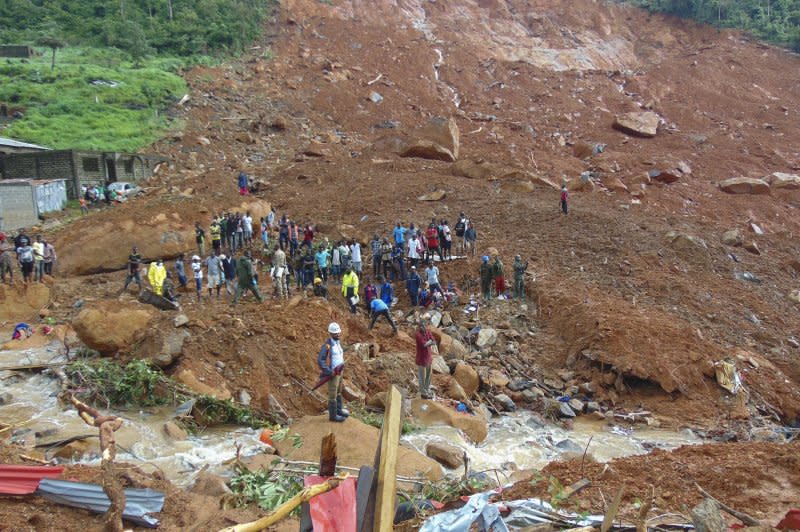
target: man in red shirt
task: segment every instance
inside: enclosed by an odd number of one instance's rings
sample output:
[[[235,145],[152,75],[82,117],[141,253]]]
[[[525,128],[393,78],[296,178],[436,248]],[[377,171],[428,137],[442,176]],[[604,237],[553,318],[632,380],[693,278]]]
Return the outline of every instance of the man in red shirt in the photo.
[[[314,231],[311,225],[308,223],[303,232],[303,241],[300,247],[305,246],[312,250],[313,241],[314,237]]]
[[[432,334],[426,328],[425,320],[420,319],[417,332],[415,336],[416,344],[416,355],[415,362],[417,366],[418,374],[418,384],[420,396],[424,399],[429,399],[433,398],[430,392],[432,355],[431,348],[435,343]]]
[[[441,260],[441,255],[440,244],[438,235],[438,231],[435,224],[431,223],[425,234],[427,243],[426,260],[433,261],[434,253],[438,253]]]

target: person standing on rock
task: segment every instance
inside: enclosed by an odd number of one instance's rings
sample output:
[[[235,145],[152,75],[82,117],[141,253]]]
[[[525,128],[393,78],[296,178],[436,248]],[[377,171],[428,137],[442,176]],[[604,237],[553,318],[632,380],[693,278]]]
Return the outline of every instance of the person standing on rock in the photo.
[[[420,241],[416,232],[412,232],[411,236],[408,242],[408,247],[407,254],[411,267],[415,269],[419,264],[421,259],[422,247]]]
[[[522,263],[521,256],[516,254],[513,266],[514,272],[514,299],[525,299],[524,276],[528,266],[528,262]]]
[[[442,258],[439,239],[439,233],[435,223],[432,222],[429,226],[426,232],[427,249],[426,254],[426,261],[431,262],[434,258],[434,253],[439,253],[440,259]]]
[[[388,276],[392,270],[392,256],[393,246],[389,242],[388,238],[384,237],[382,241],[380,250],[381,254],[381,259],[383,275]]]
[[[167,273],[165,268],[161,259],[160,258],[157,262],[151,263],[148,269],[148,279],[153,291],[156,295],[161,296],[163,292],[163,283]]]
[[[441,226],[441,236],[442,234],[441,243],[442,251],[441,255],[443,258],[443,260],[452,260],[452,233],[447,220],[443,220]]]
[[[468,220],[464,212],[461,212],[457,221],[454,227],[455,235],[457,239],[456,253],[461,253],[466,254],[466,242],[465,237],[468,221]]]
[[[315,255],[315,260],[317,264],[317,268],[320,276],[323,281],[327,284],[328,278],[328,262],[330,253],[326,247],[320,247],[320,248]]]
[[[184,254],[180,254],[176,260],[174,265],[175,269],[181,289],[185,291],[187,284],[187,280],[184,261]]]
[[[321,378],[330,377],[327,383],[329,421],[336,422],[343,422],[349,416],[349,412],[343,407],[343,399],[341,393],[342,374],[344,369],[344,350],[340,343],[341,328],[337,322],[331,322],[328,327],[329,338],[325,340],[318,355],[317,361],[321,372]]]
[[[253,234],[253,220],[250,211],[247,211],[242,219],[244,244],[252,248]]]
[[[411,266],[411,272],[406,281],[406,287],[412,307],[416,307],[419,303],[419,294],[422,283],[422,281],[417,271],[416,266]]]
[[[493,272],[492,266],[489,262],[489,256],[483,255],[480,267],[480,277],[481,291],[483,298],[487,301],[491,299],[491,291]]]
[[[196,243],[197,245],[199,255],[202,256],[205,254],[205,231],[201,226],[199,221],[196,221],[195,226]]]
[[[421,398],[426,399],[431,399],[432,397],[430,390],[432,371],[432,355],[431,348],[435,343],[432,334],[427,329],[425,320],[421,319],[418,325],[418,329],[415,336],[416,350],[415,362],[417,367],[418,387]]]
[[[9,284],[13,285],[13,269],[12,248],[10,244],[6,242],[5,237],[0,240],[0,281],[5,284],[6,280],[6,274],[9,274]]]
[[[288,293],[287,280],[288,276],[286,259],[286,255],[279,244],[275,246],[275,251],[272,257],[272,279],[276,289],[276,294],[279,299],[288,299]]]
[[[142,290],[141,269],[142,258],[138,251],[138,247],[134,246],[131,251],[131,253],[128,258],[128,274],[125,281],[123,291],[126,291],[131,281],[135,281],[138,286],[140,291]]]
[[[339,247],[339,242],[334,242],[331,252],[331,275],[338,283],[341,279],[342,272]]]
[[[200,257],[197,255],[193,255],[192,260],[191,267],[193,272],[193,276],[195,281],[195,285],[197,298],[197,302],[200,303],[202,295],[203,273],[201,261]]]
[[[238,259],[237,270],[237,277],[238,281],[236,293],[232,303],[235,306],[242,294],[249,290],[253,293],[259,303],[264,302],[255,282],[253,266],[251,259],[251,252],[247,249],[241,258]]]
[[[564,184],[561,189],[560,198],[560,202],[561,208],[563,215],[568,215],[568,200],[569,196],[566,184]]]
[[[375,298],[370,303],[371,320],[368,329],[372,330],[378,318],[384,316],[391,326],[395,335],[398,331],[397,327],[392,318],[389,309],[389,305],[386,304],[385,301],[379,298]]]
[[[228,257],[224,254],[220,256],[220,264],[226,291],[229,297],[233,297],[235,293],[236,265],[236,260],[232,257]]]
[[[358,299],[359,280],[357,274],[352,269],[348,267],[342,281],[342,293],[350,307],[351,313],[356,315]]]

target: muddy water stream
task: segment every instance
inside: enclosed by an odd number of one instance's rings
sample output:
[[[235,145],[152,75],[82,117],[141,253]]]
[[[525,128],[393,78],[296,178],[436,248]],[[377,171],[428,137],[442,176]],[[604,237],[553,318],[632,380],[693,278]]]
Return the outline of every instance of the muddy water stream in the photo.
[[[453,443],[467,450],[472,471],[495,469],[511,473],[515,469],[540,468],[565,453],[581,454],[592,437],[588,452],[598,461],[605,461],[621,456],[643,454],[654,448],[671,448],[700,441],[690,433],[643,428],[632,431],[578,418],[571,432],[555,425],[538,423],[531,413],[520,412],[493,419],[485,442],[474,446],[452,427],[431,427],[404,437],[404,442],[423,452],[427,443],[438,440]],[[240,427],[215,427],[181,441],[173,441],[164,434],[163,425],[175,416],[175,409],[171,407],[114,412],[126,421],[117,434],[117,441],[120,448],[119,459],[136,464],[148,471],[159,469],[176,484],[185,485],[191,482],[196,472],[207,465],[209,471],[223,475],[231,473],[226,463],[234,457],[236,444],[242,444],[242,456],[259,453],[264,446],[258,441],[259,431]],[[0,391],[11,393],[12,401],[0,406],[0,422],[16,425],[15,439],[33,441],[32,434],[46,432],[44,436],[36,439],[37,444],[98,432],[83,423],[73,408],[66,408],[58,402],[59,381],[46,373],[23,373],[15,375],[4,370],[0,374]],[[0,367],[59,361],[59,344],[47,347],[16,351],[0,351]],[[82,460],[89,464],[100,464],[97,455]]]

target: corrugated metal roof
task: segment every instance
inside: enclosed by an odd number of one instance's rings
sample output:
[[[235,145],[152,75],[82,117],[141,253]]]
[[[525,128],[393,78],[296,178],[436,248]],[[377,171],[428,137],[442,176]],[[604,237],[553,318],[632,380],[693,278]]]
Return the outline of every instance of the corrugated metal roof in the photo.
[[[45,150],[50,150],[51,148],[46,147],[20,141],[4,137],[0,137],[0,146],[4,146],[16,148],[25,148]]]
[[[38,185],[42,185],[62,181],[67,181],[67,179],[25,179],[19,178],[17,179],[10,179],[0,180],[0,185],[28,184]]]
[[[0,464],[0,494],[13,495],[21,495],[33,493],[39,486],[41,480],[45,478],[55,478],[61,476],[64,468],[60,466],[31,466],[4,464]]]

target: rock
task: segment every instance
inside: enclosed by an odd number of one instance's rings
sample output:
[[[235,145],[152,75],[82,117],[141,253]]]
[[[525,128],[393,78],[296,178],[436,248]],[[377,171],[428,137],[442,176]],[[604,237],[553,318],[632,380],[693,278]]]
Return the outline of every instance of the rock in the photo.
[[[270,126],[275,129],[283,131],[289,127],[289,120],[285,117],[280,115],[273,118]]]
[[[755,234],[760,236],[764,234],[763,230],[760,226],[755,223],[751,222],[749,225],[750,230]]]
[[[524,194],[534,192],[535,187],[532,181],[521,181],[513,180],[511,181],[503,181],[501,184],[501,189],[507,192],[520,194]]]
[[[491,346],[495,344],[497,340],[497,330],[490,328],[482,328],[479,332],[476,341],[476,346],[480,348]]]
[[[368,99],[373,102],[373,103],[378,104],[382,102],[384,98],[378,93],[374,91],[372,91],[369,95]]]
[[[576,413],[572,409],[567,403],[559,402],[560,404],[559,410],[559,414],[563,417],[571,418],[576,416]]]
[[[584,402],[576,398],[572,398],[568,403],[570,407],[574,412],[579,413],[583,412],[583,411],[585,407]]]
[[[185,325],[189,323],[189,317],[184,314],[180,314],[175,317],[174,321],[174,325],[176,328]]]
[[[444,327],[448,327],[452,325],[453,321],[451,316],[449,312],[444,312],[443,314],[442,312],[441,322],[441,326]]]
[[[175,440],[185,440],[188,438],[188,434],[186,430],[181,427],[173,421],[169,421],[164,424],[162,428],[164,432],[170,439]]]
[[[605,188],[613,192],[628,192],[628,187],[623,183],[621,179],[615,176],[609,176],[602,178],[601,182]]]
[[[507,386],[509,390],[514,391],[522,391],[527,390],[533,387],[535,383],[533,381],[525,379],[518,379],[510,382]]]
[[[667,184],[670,184],[676,182],[680,179],[680,172],[675,170],[663,170],[653,169],[648,172],[648,177],[652,180]]]
[[[575,372],[570,370],[562,369],[557,371],[557,374],[562,381],[566,382],[570,381],[575,378]]]
[[[655,112],[630,112],[616,117],[613,127],[627,134],[645,137],[654,137],[656,136],[660,118]]]
[[[761,253],[755,241],[749,241],[744,244],[744,249],[747,251],[756,255],[760,255]]]
[[[81,341],[89,347],[105,354],[110,354],[128,348],[133,344],[136,333],[140,330],[145,329],[155,313],[148,307],[135,303],[125,303],[117,301],[94,302],[91,307],[84,308],[73,321],[72,325]]]
[[[501,371],[493,369],[489,371],[488,378],[488,382],[491,386],[500,387],[504,387],[509,384],[509,378]]]
[[[475,415],[479,417],[487,422],[491,420],[492,416],[491,412],[485,404],[481,403],[476,407],[474,409]]]
[[[427,445],[425,450],[428,457],[432,458],[444,466],[450,469],[456,469],[464,466],[464,452],[461,448],[442,442],[432,442]]]
[[[384,392],[378,392],[373,395],[367,399],[367,406],[375,408],[384,409],[386,404],[387,392],[383,391]]]
[[[776,172],[769,177],[769,182],[772,188],[777,189],[791,190],[800,189],[800,176],[791,174]]]
[[[156,365],[162,368],[170,366],[181,355],[184,343],[187,338],[191,336],[187,330],[182,330],[152,335],[148,336],[143,343],[145,346],[152,341],[157,341],[159,337],[162,339],[161,344],[158,348],[158,352],[148,358]],[[143,346],[140,350],[142,355],[147,351]]]
[[[710,498],[706,498],[691,510],[692,519],[696,532],[724,532],[727,528],[723,520],[720,509],[719,504]]]
[[[480,380],[477,371],[466,363],[458,363],[453,374],[454,379],[459,383],[468,397],[470,397],[476,393],[480,385]]]
[[[433,356],[432,361],[431,367],[433,372],[441,374],[449,374],[450,372],[449,367],[446,362],[444,358],[440,355],[435,355],[437,356]]]
[[[432,327],[439,327],[441,323],[442,317],[442,316],[441,312],[437,311],[433,310],[435,311],[430,312],[430,323]]]
[[[173,379],[189,388],[189,389],[198,394],[209,395],[217,399],[226,400],[231,398],[231,394],[226,388],[223,382],[220,389],[215,388],[199,380],[190,369],[184,368],[173,375]]]
[[[38,313],[41,308],[47,306],[50,300],[50,290],[44,283],[33,283],[23,289],[22,285],[12,286],[4,284],[0,284],[0,322],[5,321],[12,322],[27,321]]]
[[[437,329],[432,329],[432,333],[435,338],[438,337],[438,345],[439,353],[447,360],[451,360],[455,359],[459,360],[463,360],[468,353],[467,347],[463,343],[449,335]]]
[[[460,413],[451,408],[437,402],[428,400],[414,399],[411,403],[411,414],[416,421],[424,426],[439,425],[447,425],[463,431],[470,440],[476,443],[484,441],[488,433],[487,422],[483,417]]]
[[[443,190],[435,190],[435,191],[422,195],[417,198],[420,201],[439,201],[446,196],[446,192]]]
[[[572,440],[568,439],[564,439],[556,443],[555,446],[558,449],[564,452],[571,453],[583,453],[584,448]]]
[[[498,394],[494,396],[494,399],[503,410],[508,412],[512,412],[516,410],[516,406],[512,399],[508,395],[504,394]]]
[[[363,403],[365,400],[365,396],[364,392],[357,387],[353,385],[348,384],[344,384],[342,388],[342,393],[343,399],[349,402],[356,402]]]
[[[577,177],[572,179],[567,182],[568,190],[573,191],[586,191],[588,192],[594,190],[596,184],[591,179],[589,173],[584,173]]]
[[[795,303],[800,303],[800,290],[793,290],[793,291],[789,293],[788,298]],[[790,338],[789,343],[795,347],[799,346],[798,345],[798,341],[796,339]]]
[[[54,456],[66,460],[71,460],[78,461],[91,453],[99,451],[99,447],[97,439],[89,439],[77,440],[69,443],[61,447],[55,452]]]
[[[740,177],[735,177],[720,182],[718,186],[724,192],[732,194],[751,194],[758,195],[770,193],[770,186],[766,181],[759,179]]]
[[[249,406],[251,402],[252,398],[251,394],[246,390],[243,389],[239,391],[239,401],[242,405],[247,406]]]
[[[594,384],[591,382],[584,382],[579,385],[579,387],[580,391],[588,395],[593,395],[596,391]]]
[[[449,150],[433,142],[426,140],[418,140],[404,146],[399,155],[402,157],[412,157],[452,162],[457,159]]]
[[[13,399],[13,397],[11,393],[7,392],[3,392],[1,393],[0,394],[0,405],[5,405],[10,404]]]
[[[459,158],[460,144],[460,135],[458,126],[454,118],[434,117],[429,120],[427,124],[414,133],[416,138],[428,140],[446,149],[452,156],[454,161]]]
[[[452,399],[458,401],[464,402],[469,400],[469,398],[459,383],[453,378],[451,378],[447,390],[447,396]]]
[[[707,251],[707,246],[704,240],[688,234],[674,231],[669,231],[665,236],[665,237],[675,249],[683,251]]]
[[[600,411],[600,406],[598,402],[593,401],[589,401],[591,402],[586,403],[586,413],[590,414],[596,412]]]
[[[533,389],[526,389],[521,392],[524,400],[528,403],[532,403],[536,401],[538,399],[539,395],[535,393]]]
[[[485,180],[500,177],[498,169],[493,165],[484,161],[461,160],[454,163],[451,168],[451,172],[454,176]]]
[[[201,471],[197,476],[194,484],[189,491],[192,493],[218,498],[231,493],[231,491],[228,487],[224,478],[206,471]]]
[[[733,229],[725,232],[722,236],[722,243],[726,245],[738,247],[742,246],[744,241],[742,232],[737,229]]]

